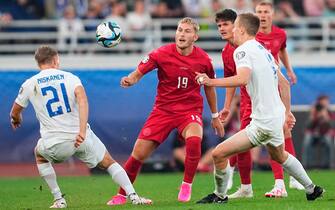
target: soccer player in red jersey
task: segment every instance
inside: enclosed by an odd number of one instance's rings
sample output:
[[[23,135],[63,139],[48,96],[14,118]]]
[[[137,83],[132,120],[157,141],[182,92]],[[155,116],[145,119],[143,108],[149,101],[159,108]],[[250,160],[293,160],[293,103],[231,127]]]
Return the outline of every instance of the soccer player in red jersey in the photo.
[[[285,67],[289,78],[292,84],[296,84],[297,80],[296,76],[290,64],[287,50],[286,49],[286,32],[282,29],[274,25],[273,24],[273,14],[274,12],[272,3],[264,1],[259,3],[256,7],[256,14],[260,20],[260,27],[258,32],[256,36],[256,40],[263,44],[264,47],[269,50],[274,57],[277,61],[277,62],[281,61]],[[287,193],[285,187],[284,180],[283,182],[284,175],[282,166],[275,161],[271,160],[271,164],[272,170],[274,174],[275,182],[274,188],[269,192],[265,193],[265,197],[287,197]],[[295,151],[294,146],[292,141],[292,137],[291,130],[284,127],[285,146],[285,150],[291,154],[295,156]],[[290,177],[290,182],[289,186],[296,189],[303,190],[303,186],[292,177]]]
[[[230,9],[226,9],[216,13],[216,23],[220,34],[222,38],[227,41],[227,43],[222,51],[222,59],[224,67],[224,77],[230,77],[236,75],[236,68],[233,56],[236,47],[233,43],[233,34],[234,22],[237,16],[236,12]],[[252,161],[251,154],[250,150],[249,150],[231,157],[230,160],[231,167],[229,172],[233,173],[236,162],[238,166],[241,180],[241,188],[236,192],[228,196],[230,198],[239,198],[246,197],[248,198],[253,197],[253,193],[251,183],[251,175]],[[241,86],[240,89],[241,100],[240,105],[240,117],[241,125],[240,129],[242,130],[249,124],[251,120],[250,116],[251,112],[251,101],[245,86]],[[232,100],[235,93],[236,87],[231,87],[226,89],[226,93],[224,107],[220,112],[220,119],[224,121],[230,113],[230,109]]]
[[[156,100],[152,111],[141,131],[135,144],[131,155],[125,164],[124,168],[133,183],[140,170],[143,163],[160,144],[163,143],[171,131],[176,128],[178,131],[181,139],[185,141],[186,152],[184,178],[178,195],[178,200],[182,202],[188,202],[191,197],[191,189],[193,180],[199,160],[201,156],[201,142],[203,134],[202,121],[203,99],[200,93],[200,86],[195,79],[196,72],[200,72],[208,74],[212,78],[216,77],[214,71],[211,60],[207,54],[200,48],[194,45],[195,42],[198,38],[199,25],[192,18],[185,18],[179,21],[175,36],[175,43],[165,45],[151,52],[148,57],[142,60],[135,71],[126,77],[121,78],[121,87],[129,87],[135,84],[147,73],[157,68],[159,83],[158,83]],[[218,135],[223,136],[224,132],[223,126],[218,117],[219,116],[217,108],[216,93],[214,87],[205,87],[204,89],[209,106],[212,113],[212,126]],[[118,194],[109,201],[109,205],[120,205],[126,202],[124,189],[120,189]]]

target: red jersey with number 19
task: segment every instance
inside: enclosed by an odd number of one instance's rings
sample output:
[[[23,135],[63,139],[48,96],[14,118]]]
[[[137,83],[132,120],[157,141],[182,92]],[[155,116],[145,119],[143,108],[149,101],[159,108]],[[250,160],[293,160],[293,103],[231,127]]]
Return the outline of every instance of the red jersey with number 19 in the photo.
[[[251,119],[250,117],[251,113],[251,100],[248,94],[245,86],[240,86],[240,92],[241,96],[240,103],[240,113],[241,129],[243,129],[250,123]],[[235,50],[235,47],[229,43],[227,43],[225,47],[222,51],[222,59],[224,67],[224,77],[228,77],[235,76],[236,74],[236,68],[233,55]]]
[[[286,32],[282,29],[278,27],[273,25],[269,34],[261,33],[263,32],[258,32],[256,35],[256,40],[262,44],[266,49],[270,51],[270,52],[276,60],[277,61],[279,61],[279,51],[282,49],[286,48],[286,41],[287,39]]]
[[[192,53],[188,56],[184,56],[179,53],[176,48],[176,44],[167,44],[151,52],[147,57],[142,60],[138,66],[138,69],[143,75],[157,68],[158,70],[158,77],[159,83],[158,83],[156,99],[154,109],[158,109],[174,113],[197,112],[201,114],[203,109],[203,100],[200,91],[200,85],[195,80],[196,72],[205,73],[211,78],[215,78],[215,75],[211,59],[205,51],[198,47],[194,46]]]

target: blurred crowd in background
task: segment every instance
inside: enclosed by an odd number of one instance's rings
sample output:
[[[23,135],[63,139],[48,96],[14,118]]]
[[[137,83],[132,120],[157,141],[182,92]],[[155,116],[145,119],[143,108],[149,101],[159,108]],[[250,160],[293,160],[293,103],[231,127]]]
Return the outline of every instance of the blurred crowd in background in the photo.
[[[202,31],[216,30],[214,18],[214,14],[218,11],[225,8],[234,8],[238,13],[247,12],[254,12],[254,8],[261,0],[121,0],[22,0],[0,0],[0,32],[56,32],[58,36],[57,40],[58,48],[62,53],[66,51],[73,52],[82,52],[86,50],[78,50],[78,44],[94,43],[93,34],[99,21],[111,20],[117,22],[122,30],[122,40],[126,42],[144,43],[133,47],[123,45],[125,52],[146,52],[154,47],[154,38],[165,42],[172,41],[170,34],[160,32],[175,29],[175,22],[166,21],[167,19],[178,18],[187,16],[201,19],[200,26]],[[330,31],[335,28],[335,0],[273,0],[275,11],[273,20],[279,27],[296,30],[288,33],[288,51],[312,49],[310,50],[335,50],[335,37]],[[54,40],[48,42],[45,38],[50,35],[32,35],[25,37],[24,43],[35,43],[40,42],[54,44]],[[11,24],[16,20],[56,20],[57,26],[53,28],[33,21],[22,24]],[[16,36],[3,34],[0,38],[0,44],[21,43],[24,41],[15,40]],[[215,37],[202,37],[202,41],[220,40],[215,33]],[[209,48],[203,49],[217,52],[221,50]],[[12,52],[0,49],[0,54]],[[305,40],[318,42],[307,44]],[[22,53],[19,45],[16,52]],[[309,20],[305,17],[313,17],[317,19]],[[124,52],[121,48],[117,48],[119,52]],[[157,37],[157,33],[165,37]],[[293,44],[291,41],[301,41]],[[3,46],[6,50],[9,46]]]
[[[11,20],[44,19],[76,18],[83,19],[103,19],[110,16],[122,18],[132,28],[143,27],[149,23],[151,18],[176,18],[185,16],[205,18],[211,16],[220,9],[225,8],[232,8],[239,12],[253,12],[255,6],[260,0],[122,0],[50,0],[46,1],[42,0],[0,0],[0,16],[2,22],[10,22]],[[275,20],[279,21],[285,18],[289,18],[296,20],[300,17],[306,16],[315,17],[335,17],[335,0],[273,0],[276,9]]]

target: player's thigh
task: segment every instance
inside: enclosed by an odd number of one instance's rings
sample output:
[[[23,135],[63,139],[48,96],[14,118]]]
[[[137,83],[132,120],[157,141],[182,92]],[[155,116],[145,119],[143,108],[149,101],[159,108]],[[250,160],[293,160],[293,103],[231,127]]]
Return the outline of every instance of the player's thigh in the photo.
[[[92,130],[88,129],[87,132],[85,140],[83,142],[76,151],[74,155],[77,157],[86,164],[89,168],[93,168],[97,166],[103,160],[105,156],[107,151],[105,146],[101,141],[94,133]]]
[[[203,134],[203,130],[202,126],[198,123],[193,123],[195,122],[188,124],[183,130],[181,134],[181,135],[185,140],[190,137],[192,136],[196,136],[202,138]]]
[[[65,139],[60,141],[57,138],[58,143],[56,144],[50,144],[51,141],[52,143],[52,139],[48,139],[48,141],[44,140],[45,139],[40,139],[36,147],[36,152],[47,160],[54,163],[58,163],[63,162],[69,158],[75,153],[74,140],[69,139]]]
[[[230,137],[226,140],[218,145],[216,147],[213,152],[213,156],[219,156],[228,157],[237,153],[243,152],[248,150],[252,148],[253,146],[250,141],[247,135],[245,130],[242,130]]]
[[[136,159],[140,161],[143,161],[147,159],[152,153],[160,144],[156,141],[144,139],[137,139],[132,152],[132,156]]]
[[[178,126],[177,127],[179,135],[184,139],[187,139],[188,137],[195,136],[202,138],[203,134],[203,124],[201,114],[197,113],[189,113],[179,117],[179,119],[177,119]]]

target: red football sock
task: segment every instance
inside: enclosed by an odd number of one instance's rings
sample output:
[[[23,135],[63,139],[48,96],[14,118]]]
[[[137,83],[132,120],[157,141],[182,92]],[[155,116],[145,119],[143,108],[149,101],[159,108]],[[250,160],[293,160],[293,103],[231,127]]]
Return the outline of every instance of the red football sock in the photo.
[[[270,162],[273,173],[275,179],[282,179],[284,178],[284,174],[283,169],[281,165],[282,164],[280,164],[275,161],[271,159]]]
[[[248,151],[241,153],[240,152],[237,156],[237,162],[239,170],[241,180],[241,184],[251,184],[251,176],[252,162],[251,153],[249,149]]]
[[[132,156],[130,156],[124,166],[124,168],[129,178],[132,183],[134,182],[140,170],[143,163],[136,159]],[[126,195],[125,191],[121,188],[119,188],[119,194]]]
[[[201,157],[201,138],[196,136],[190,136],[192,137],[188,137],[185,141],[186,151],[185,164],[184,177],[183,181],[188,183],[192,183],[195,175],[198,163]]]
[[[229,158],[229,163],[231,167],[235,167],[237,162],[237,155],[234,155]]]
[[[294,156],[296,156],[296,155],[293,142],[291,137],[289,137],[285,139],[285,150]]]

